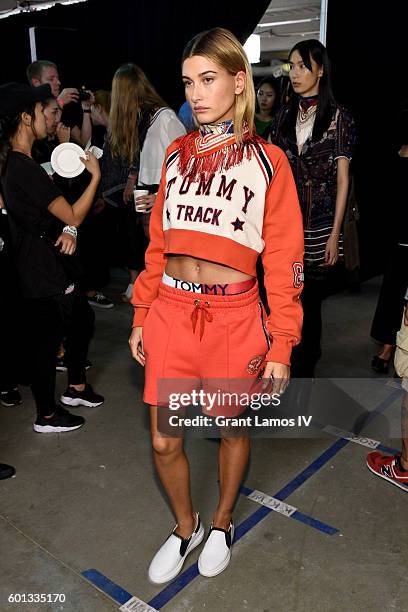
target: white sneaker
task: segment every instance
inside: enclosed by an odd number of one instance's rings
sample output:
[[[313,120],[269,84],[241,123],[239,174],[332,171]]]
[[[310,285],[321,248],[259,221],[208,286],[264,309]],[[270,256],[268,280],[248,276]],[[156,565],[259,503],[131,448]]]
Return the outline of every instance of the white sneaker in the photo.
[[[158,551],[151,562],[149,567],[148,574],[149,580],[154,584],[161,584],[170,581],[178,575],[182,568],[188,554],[202,542],[204,535],[204,529],[201,523],[199,513],[196,513],[197,521],[197,525],[190,538],[184,539],[175,532],[178,526],[177,524],[170,535]]]
[[[231,559],[231,549],[234,536],[234,526],[231,521],[228,531],[211,526],[207,540],[201,553],[198,560],[198,568],[201,575],[208,577],[216,576],[226,569]]]

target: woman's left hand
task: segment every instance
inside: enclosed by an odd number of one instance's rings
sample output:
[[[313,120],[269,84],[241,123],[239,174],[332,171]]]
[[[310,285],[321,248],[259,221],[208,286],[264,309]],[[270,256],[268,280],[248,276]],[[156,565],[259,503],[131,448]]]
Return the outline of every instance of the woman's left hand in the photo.
[[[58,247],[61,245],[60,252],[66,255],[73,255],[76,249],[77,243],[75,237],[70,234],[63,232],[56,241],[55,246]]]
[[[272,393],[283,394],[287,387],[289,383],[290,377],[290,367],[284,364],[279,363],[275,362],[267,362],[263,375],[263,388],[266,389],[271,383],[273,386]]]
[[[145,208],[142,212],[145,214],[151,212],[152,208],[153,208],[156,197],[157,194],[150,194],[146,196],[142,196],[138,197],[135,201],[135,204],[139,205],[143,205],[146,207]]]
[[[333,266],[338,261],[339,253],[339,234],[331,234],[326,244],[325,253],[325,262],[322,266]]]

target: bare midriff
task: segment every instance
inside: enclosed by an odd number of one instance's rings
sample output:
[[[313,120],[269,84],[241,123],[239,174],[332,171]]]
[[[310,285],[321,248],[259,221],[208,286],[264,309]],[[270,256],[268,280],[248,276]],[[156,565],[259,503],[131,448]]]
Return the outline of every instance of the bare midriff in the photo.
[[[199,284],[228,283],[235,283],[245,281],[254,277],[247,274],[229,267],[206,260],[183,255],[169,255],[165,271],[171,277]]]

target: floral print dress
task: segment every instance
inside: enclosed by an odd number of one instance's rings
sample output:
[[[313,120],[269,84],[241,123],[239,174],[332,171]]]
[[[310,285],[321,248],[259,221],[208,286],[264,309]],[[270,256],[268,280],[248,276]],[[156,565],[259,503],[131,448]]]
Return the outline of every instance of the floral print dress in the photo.
[[[324,261],[325,247],[333,227],[336,204],[337,182],[337,159],[344,157],[351,160],[355,143],[355,126],[353,118],[346,108],[335,105],[333,109],[330,125],[319,140],[314,141],[313,136],[309,136],[304,143],[300,153],[296,138],[295,125],[289,135],[284,135],[282,131],[282,124],[290,108],[284,107],[278,112],[271,130],[271,141],[284,150],[289,160],[294,176],[297,187],[303,217],[305,240],[305,267],[311,267],[320,266]],[[339,254],[341,259],[343,253],[342,235],[340,236],[339,245]]]

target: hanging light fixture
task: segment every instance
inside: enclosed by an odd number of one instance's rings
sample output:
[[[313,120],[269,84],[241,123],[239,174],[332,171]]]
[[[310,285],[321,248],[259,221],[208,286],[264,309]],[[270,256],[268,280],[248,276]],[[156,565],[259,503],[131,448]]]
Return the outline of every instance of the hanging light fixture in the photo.
[[[260,36],[255,34],[251,34],[244,45],[244,49],[250,63],[255,64],[260,62]]]

